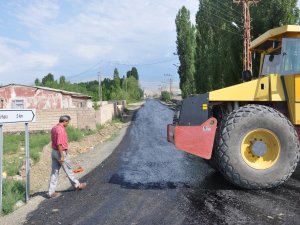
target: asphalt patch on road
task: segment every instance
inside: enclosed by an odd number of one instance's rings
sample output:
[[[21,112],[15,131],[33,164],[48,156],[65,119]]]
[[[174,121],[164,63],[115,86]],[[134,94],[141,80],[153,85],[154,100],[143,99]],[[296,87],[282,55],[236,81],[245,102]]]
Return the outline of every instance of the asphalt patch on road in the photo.
[[[177,149],[171,144],[167,142],[166,128],[168,123],[172,123],[173,111],[156,101],[148,101],[136,114],[129,133],[128,143],[125,147],[120,155],[120,159],[119,166],[110,179],[109,183],[118,184],[123,188],[140,189],[169,189],[182,188],[199,187],[207,175],[214,172],[202,159],[188,154]]]

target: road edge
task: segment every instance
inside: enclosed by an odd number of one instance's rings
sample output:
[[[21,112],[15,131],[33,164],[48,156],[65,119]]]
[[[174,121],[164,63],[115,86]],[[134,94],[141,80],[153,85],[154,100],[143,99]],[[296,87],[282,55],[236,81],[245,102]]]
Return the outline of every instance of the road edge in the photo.
[[[129,122],[126,126],[122,128],[117,132],[117,136],[113,139],[97,145],[94,150],[80,154],[72,160],[76,160],[77,157],[84,157],[89,155],[89,157],[93,157],[97,156],[93,163],[88,162],[84,166],[84,172],[76,175],[77,178],[80,179],[86,175],[98,166],[112,154],[117,146],[120,144],[126,134],[131,122]],[[28,203],[21,207],[16,210],[10,214],[3,216],[0,215],[1,222],[0,220],[0,225],[12,225],[10,224],[18,225],[24,224],[26,221],[27,215],[37,209],[40,204],[44,201],[48,201],[45,197],[45,193],[35,193],[31,198]],[[71,186],[68,180],[65,180],[59,184],[57,190],[65,190],[72,187]]]

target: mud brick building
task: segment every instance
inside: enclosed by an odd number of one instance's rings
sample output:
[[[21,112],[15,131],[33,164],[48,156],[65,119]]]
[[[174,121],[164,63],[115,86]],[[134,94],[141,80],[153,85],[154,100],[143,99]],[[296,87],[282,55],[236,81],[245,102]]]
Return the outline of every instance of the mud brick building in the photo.
[[[11,84],[4,86],[0,87],[0,109],[10,108],[11,109],[18,109],[27,108],[40,110],[51,109],[67,109],[78,108],[83,109],[88,108],[92,108],[92,101],[90,96],[85,95],[78,93],[44,87],[36,86],[31,86],[15,84]]]

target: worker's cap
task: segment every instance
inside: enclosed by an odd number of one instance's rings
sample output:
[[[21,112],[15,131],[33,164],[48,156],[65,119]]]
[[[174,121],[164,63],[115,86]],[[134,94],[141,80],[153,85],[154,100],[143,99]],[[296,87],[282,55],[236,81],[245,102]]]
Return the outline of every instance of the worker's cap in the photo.
[[[61,117],[60,115],[59,122],[63,122],[71,120],[71,117],[68,115],[62,115]]]

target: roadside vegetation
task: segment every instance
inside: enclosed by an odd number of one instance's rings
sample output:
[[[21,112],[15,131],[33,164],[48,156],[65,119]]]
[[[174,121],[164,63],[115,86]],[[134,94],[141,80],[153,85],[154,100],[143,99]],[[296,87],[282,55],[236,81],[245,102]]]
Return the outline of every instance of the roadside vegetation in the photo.
[[[201,0],[194,25],[192,22],[190,12],[184,5],[179,11],[175,19],[177,35],[177,53],[180,64],[178,68],[178,72],[180,81],[180,88],[182,92],[182,97],[185,98],[191,95],[202,93],[239,83],[241,79],[241,73],[243,69],[243,35],[242,6],[236,4],[231,0],[217,1],[205,0]],[[250,6],[251,16],[251,35],[253,40],[270,29],[289,24],[299,24],[299,9],[297,6],[297,0],[269,0],[267,1],[261,1],[255,6]],[[260,57],[253,58],[253,75],[257,77],[259,67]]]
[[[47,87],[85,94],[92,97],[92,99],[94,102],[94,108],[97,109],[98,107],[96,103],[98,100],[99,102],[102,95],[102,101],[121,100],[125,100],[129,103],[137,102],[142,100],[144,93],[140,86],[139,79],[139,75],[137,69],[134,67],[125,74],[121,78],[117,68],[114,69],[113,74],[113,79],[105,78],[101,83],[101,95],[99,94],[99,81],[95,80],[93,81],[76,83],[72,83],[66,80],[65,76],[60,76],[58,80],[55,80],[53,74],[49,73],[40,80],[37,78],[34,85]]]
[[[2,210],[3,214],[7,214],[11,213],[14,209],[14,204],[20,200],[24,202],[25,200],[25,193],[26,191],[25,182],[21,181],[15,181],[7,180],[5,179],[3,183],[3,208]]]
[[[161,94],[161,98],[160,96],[161,101],[168,102],[172,99],[171,98],[170,92],[166,91],[162,91]]]
[[[10,134],[4,134],[4,150],[3,171],[5,175],[5,179],[3,181],[3,208],[2,213],[5,214],[11,213],[14,209],[16,203],[20,200],[24,202],[25,200],[25,180],[18,181],[20,180],[13,179],[13,177],[20,176],[20,170],[24,164],[25,160],[25,137],[24,132],[20,133]],[[40,155],[45,145],[51,142],[50,132],[39,132],[30,134],[30,158],[34,164],[38,162],[40,158]],[[86,136],[95,134],[104,128],[104,125],[97,124],[95,130],[81,130],[70,126],[66,129],[68,136],[69,142],[79,141]],[[119,123],[123,121],[118,117],[112,120],[112,123]],[[116,135],[114,132],[109,140],[113,139]]]

